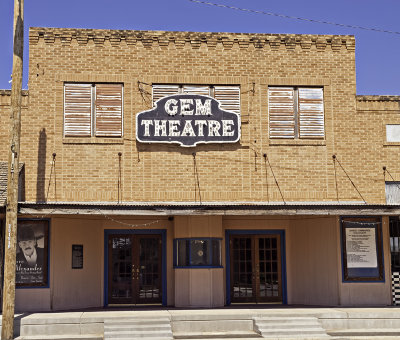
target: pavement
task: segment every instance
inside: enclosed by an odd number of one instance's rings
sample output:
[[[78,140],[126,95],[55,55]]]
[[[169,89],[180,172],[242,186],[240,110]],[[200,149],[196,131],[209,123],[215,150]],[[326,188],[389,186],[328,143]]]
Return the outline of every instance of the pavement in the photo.
[[[66,311],[42,313],[24,313],[15,315],[15,339],[22,340],[47,339],[62,340],[79,339],[83,340],[114,339],[180,339],[184,340],[193,339],[251,339],[258,338],[281,339],[332,339],[339,340],[350,339],[354,340],[361,339],[400,339],[400,308],[395,307],[377,308],[373,307],[369,308],[340,307],[330,308],[286,307],[278,308],[274,307],[270,308],[260,307],[245,308],[237,306],[231,307],[208,309],[189,309],[148,307],[70,311]],[[107,329],[122,321],[126,326],[115,327],[107,333]],[[123,337],[122,332],[129,333],[131,337]],[[146,324],[152,326],[146,328]]]

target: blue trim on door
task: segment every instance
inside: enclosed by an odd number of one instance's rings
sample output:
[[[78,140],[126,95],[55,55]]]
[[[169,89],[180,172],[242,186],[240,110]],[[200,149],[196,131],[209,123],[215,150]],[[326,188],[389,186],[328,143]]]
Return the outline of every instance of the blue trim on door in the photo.
[[[282,282],[282,303],[287,305],[287,284],[286,267],[285,230],[225,230],[225,240],[226,262],[226,305],[231,305],[230,278],[230,248],[229,243],[230,235],[256,235],[254,234],[263,235],[280,235],[281,245],[281,260]]]
[[[120,229],[105,229],[104,232],[104,307],[108,306],[108,254],[108,236],[111,234],[143,234],[141,235],[156,234],[161,235],[162,241],[162,298],[162,305],[167,307],[167,288],[166,265],[166,229],[137,229],[133,230],[129,229],[128,230]]]

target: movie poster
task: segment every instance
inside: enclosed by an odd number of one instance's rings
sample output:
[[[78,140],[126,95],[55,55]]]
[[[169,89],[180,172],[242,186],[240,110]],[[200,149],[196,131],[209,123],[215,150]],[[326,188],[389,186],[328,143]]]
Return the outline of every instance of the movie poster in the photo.
[[[19,286],[47,286],[48,280],[48,221],[40,220],[24,220],[18,221],[17,236],[16,272],[16,284]]]

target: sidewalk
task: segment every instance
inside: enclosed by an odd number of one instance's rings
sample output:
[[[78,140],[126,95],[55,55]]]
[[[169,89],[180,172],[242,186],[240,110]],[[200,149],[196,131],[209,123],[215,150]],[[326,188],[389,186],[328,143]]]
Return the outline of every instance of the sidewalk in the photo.
[[[17,314],[15,318],[15,337],[19,339],[109,339],[126,338],[124,334],[132,339],[136,338],[149,339],[219,339],[223,338],[234,339],[266,338],[275,339],[380,339],[400,339],[400,308],[393,307],[383,308],[298,308],[294,307],[270,308],[257,308],[246,308],[192,309],[137,308],[129,310],[102,309],[104,310]]]

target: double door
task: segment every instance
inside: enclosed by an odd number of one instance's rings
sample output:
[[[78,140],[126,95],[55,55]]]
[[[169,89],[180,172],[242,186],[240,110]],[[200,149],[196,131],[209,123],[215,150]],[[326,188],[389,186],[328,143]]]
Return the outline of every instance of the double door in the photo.
[[[230,264],[231,302],[236,303],[282,303],[282,280],[281,259],[280,238],[280,234],[275,235],[230,235]]]
[[[108,235],[108,304],[126,304],[130,305],[143,304],[162,304],[162,266],[161,262],[162,246],[161,235],[115,234]]]

